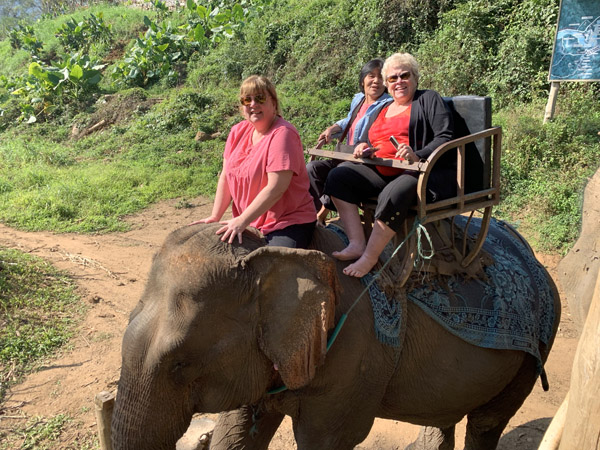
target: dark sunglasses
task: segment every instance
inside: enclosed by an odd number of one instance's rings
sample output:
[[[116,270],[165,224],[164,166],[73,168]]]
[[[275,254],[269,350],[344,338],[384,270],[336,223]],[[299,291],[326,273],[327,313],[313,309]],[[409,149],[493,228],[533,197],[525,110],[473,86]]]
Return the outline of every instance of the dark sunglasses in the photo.
[[[409,80],[411,76],[411,72],[404,72],[398,75],[393,75],[386,78],[387,83],[394,83],[398,81],[399,79],[403,81]]]
[[[241,105],[245,106],[249,106],[252,103],[253,99],[256,103],[263,104],[265,103],[267,99],[266,95],[262,94],[258,94],[254,96],[249,95],[241,98],[240,97],[240,101]]]

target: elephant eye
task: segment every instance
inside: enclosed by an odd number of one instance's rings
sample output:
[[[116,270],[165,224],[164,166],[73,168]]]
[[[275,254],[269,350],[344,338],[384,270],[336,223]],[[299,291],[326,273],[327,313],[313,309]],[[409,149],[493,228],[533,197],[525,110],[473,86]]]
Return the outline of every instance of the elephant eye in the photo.
[[[178,362],[174,364],[172,368],[172,372],[180,371],[181,370],[188,366],[188,363],[184,362]]]

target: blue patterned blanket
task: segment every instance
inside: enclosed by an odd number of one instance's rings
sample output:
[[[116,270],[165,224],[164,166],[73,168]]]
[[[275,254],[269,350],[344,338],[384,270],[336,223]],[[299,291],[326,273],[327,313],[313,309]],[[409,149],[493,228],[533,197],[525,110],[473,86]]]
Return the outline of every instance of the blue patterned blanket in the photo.
[[[425,282],[407,291],[407,298],[422,309],[448,331],[470,343],[481,347],[527,351],[541,361],[538,342],[550,343],[555,314],[553,293],[545,270],[535,258],[527,246],[512,234],[502,222],[492,220],[483,248],[493,259],[493,263],[484,268],[488,280],[474,279],[465,280],[461,275],[428,277]],[[369,291],[374,313],[376,334],[381,341],[389,345],[398,345],[402,322],[400,302],[388,300],[375,281],[370,287]],[[472,219],[468,231],[471,236],[478,232],[481,224],[480,219]],[[463,230],[468,218],[456,215],[455,224]],[[331,229],[347,244],[347,239],[342,230],[334,225]],[[361,279],[367,287],[374,274],[370,273]]]

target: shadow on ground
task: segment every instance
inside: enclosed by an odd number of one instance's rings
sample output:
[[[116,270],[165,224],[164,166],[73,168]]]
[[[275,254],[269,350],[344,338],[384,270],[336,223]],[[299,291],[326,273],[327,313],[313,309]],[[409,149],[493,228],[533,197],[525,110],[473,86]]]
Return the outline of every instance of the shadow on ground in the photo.
[[[503,436],[500,440],[497,450],[513,450],[517,449],[522,450],[537,450],[551,421],[551,418],[541,418],[523,424],[519,426]]]

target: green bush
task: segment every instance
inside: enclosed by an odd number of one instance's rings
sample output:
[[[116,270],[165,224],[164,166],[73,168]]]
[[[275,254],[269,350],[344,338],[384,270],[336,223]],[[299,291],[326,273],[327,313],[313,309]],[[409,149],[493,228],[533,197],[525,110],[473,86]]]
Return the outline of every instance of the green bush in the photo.
[[[541,101],[505,109],[496,114],[495,121],[504,128],[501,189],[503,200],[497,210],[497,214],[510,219],[518,218],[538,248],[566,252],[577,236],[581,218],[582,193],[586,180],[597,170],[600,157],[600,144],[598,134],[598,124],[600,120],[600,107],[592,86],[578,86],[574,83],[565,83],[564,89],[574,89],[565,101],[560,103],[561,118],[541,125],[545,103]],[[586,110],[584,116],[579,113]]]
[[[19,24],[9,32],[9,38],[12,49],[22,49],[26,50],[33,56],[38,58],[41,54],[43,46],[43,42],[36,37],[34,29],[32,26],[21,24]]]
[[[29,66],[29,77],[22,79],[16,83],[16,89],[11,91],[11,95],[17,96],[20,100],[21,115],[20,119],[32,123],[41,118],[45,119],[52,115],[55,109],[60,105],[64,105],[73,102],[81,102],[96,89],[101,77],[101,70],[105,66],[97,64],[86,55],[75,53],[55,66],[43,66],[38,62],[32,62]]]
[[[102,12],[96,16],[93,14],[78,23],[73,17],[56,30],[56,36],[66,52],[79,52],[87,53],[91,45],[104,44],[109,44],[112,39],[111,25],[104,22]]]

